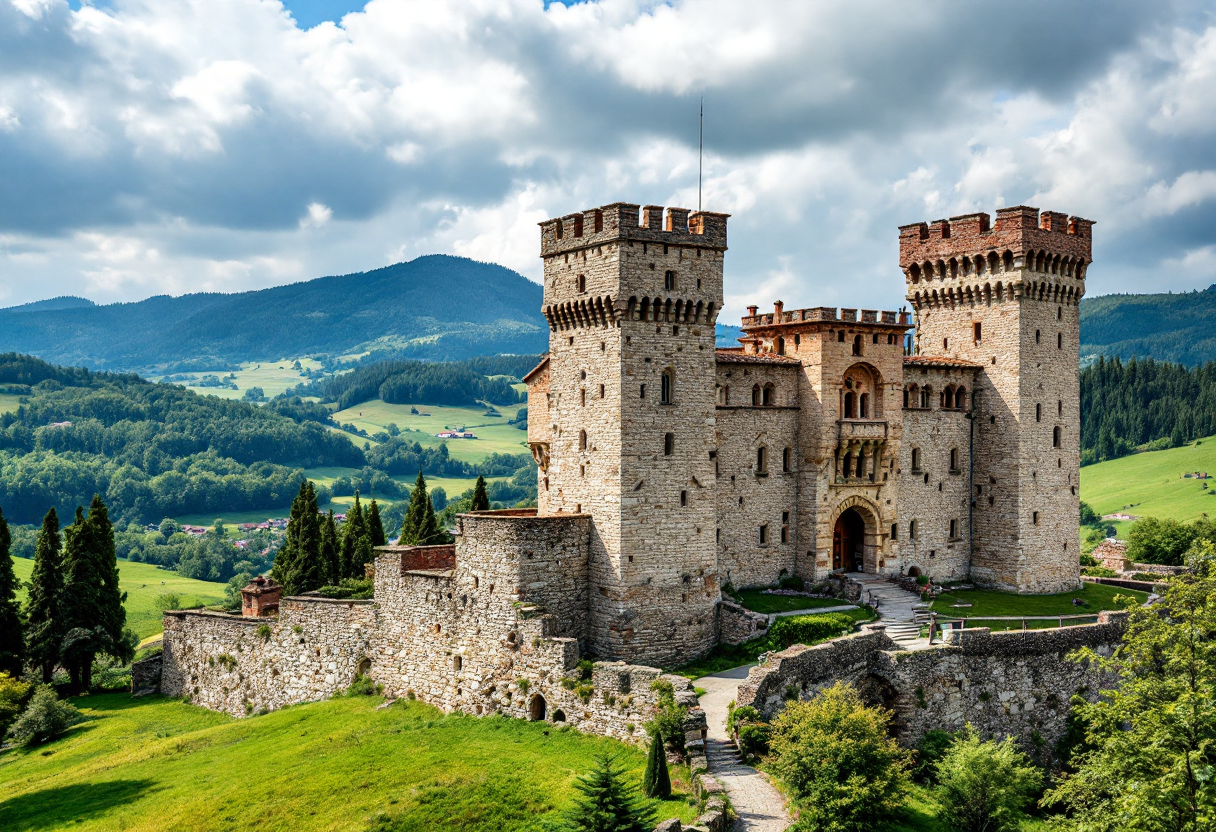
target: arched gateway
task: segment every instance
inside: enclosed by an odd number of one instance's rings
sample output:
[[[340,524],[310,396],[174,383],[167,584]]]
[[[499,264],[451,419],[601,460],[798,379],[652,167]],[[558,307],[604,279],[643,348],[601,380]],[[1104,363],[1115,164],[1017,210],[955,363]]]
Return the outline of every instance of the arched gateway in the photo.
[[[877,572],[879,540],[876,514],[865,500],[854,497],[842,502],[833,525],[831,567],[833,571],[856,572]]]

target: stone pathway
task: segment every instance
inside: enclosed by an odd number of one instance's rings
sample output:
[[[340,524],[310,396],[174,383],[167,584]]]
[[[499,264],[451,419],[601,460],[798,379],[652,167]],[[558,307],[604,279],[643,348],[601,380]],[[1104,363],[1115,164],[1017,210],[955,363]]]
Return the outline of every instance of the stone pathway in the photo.
[[[928,618],[923,612],[918,616],[917,605],[921,603],[919,595],[902,589],[879,575],[857,574],[849,577],[864,587],[862,602],[874,604],[880,621],[886,626],[887,635],[906,650],[922,650],[930,647],[929,640],[920,636],[920,630]]]
[[[751,666],[747,665],[694,680],[694,686],[705,689],[706,693],[700,697],[699,702],[707,717],[708,731],[706,750],[710,772],[722,782],[738,817],[733,829],[737,832],[783,832],[792,822],[786,810],[783,796],[759,771],[742,763],[726,732],[726,721],[730,703],[736,699],[738,686],[747,676]]]

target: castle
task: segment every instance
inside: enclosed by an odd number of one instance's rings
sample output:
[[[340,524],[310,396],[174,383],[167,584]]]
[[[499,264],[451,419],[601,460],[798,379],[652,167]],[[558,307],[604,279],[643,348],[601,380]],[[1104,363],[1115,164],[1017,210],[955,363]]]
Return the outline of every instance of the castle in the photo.
[[[772,585],[788,574],[818,583],[834,572],[928,575],[1031,593],[1066,591],[1080,585],[1077,547],[1079,442],[1078,308],[1091,255],[1091,221],[1021,206],[968,216],[900,228],[900,261],[915,319],[915,347],[906,342],[912,323],[904,312],[819,308],[763,313],[750,307],[739,348],[715,348],[715,326],[722,304],[727,215],[617,203],[541,223],[545,314],[550,326],[550,354],[529,375],[529,444],[538,464],[538,508],[461,514],[454,546],[380,547],[374,566],[374,602],[279,597],[264,585],[247,587],[244,616],[180,611],[166,613],[162,690],[237,715],[327,696],[365,673],[393,696],[411,696],[449,710],[568,722],[583,730],[631,739],[655,705],[657,667],[681,665],[721,641],[738,641],[748,613],[722,601],[722,586]],[[576,668],[587,652],[600,659],[587,679]],[[669,676],[678,697],[692,697],[687,681]]]

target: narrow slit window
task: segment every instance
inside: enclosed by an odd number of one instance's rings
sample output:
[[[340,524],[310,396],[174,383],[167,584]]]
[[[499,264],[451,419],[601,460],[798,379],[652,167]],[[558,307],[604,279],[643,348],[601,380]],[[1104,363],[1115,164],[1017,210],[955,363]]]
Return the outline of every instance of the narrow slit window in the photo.
[[[669,432],[664,434],[664,456],[671,456],[674,452],[674,434]]]

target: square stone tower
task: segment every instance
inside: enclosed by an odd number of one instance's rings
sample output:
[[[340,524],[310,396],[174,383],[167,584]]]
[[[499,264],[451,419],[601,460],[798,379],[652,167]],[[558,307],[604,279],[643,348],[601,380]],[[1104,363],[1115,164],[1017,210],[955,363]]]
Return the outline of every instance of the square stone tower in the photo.
[[[916,312],[916,353],[979,363],[972,414],[971,577],[981,584],[1029,593],[1070,591],[1079,585],[1078,533],[1079,437],[1079,302],[1084,293],[1084,275],[1092,259],[1092,221],[1022,206],[997,210],[995,227],[985,212],[900,227],[900,265],[906,276],[907,297]]]
[[[709,649],[715,643],[715,607],[719,594],[714,537],[715,323],[722,301],[727,215],[677,209],[616,203],[541,223],[541,252],[544,263],[544,313],[551,327],[546,400],[534,409],[546,422],[529,429],[529,439],[541,463],[539,513],[587,513],[593,518],[588,568],[590,611],[586,643],[600,657],[655,664],[684,661]]]

